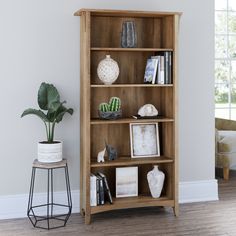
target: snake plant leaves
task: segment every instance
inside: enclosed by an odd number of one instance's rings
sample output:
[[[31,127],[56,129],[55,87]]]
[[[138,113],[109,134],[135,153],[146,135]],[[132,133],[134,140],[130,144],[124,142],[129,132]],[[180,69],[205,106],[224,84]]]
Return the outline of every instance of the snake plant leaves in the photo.
[[[60,104],[60,96],[56,88],[54,85],[45,83],[43,82],[40,87],[38,93],[38,104],[40,108],[44,110],[48,110],[52,103],[56,103],[59,102]]]
[[[45,122],[49,122],[48,118],[47,117],[41,110],[38,110],[30,108],[28,109],[27,109],[22,113],[21,117],[24,117],[26,115],[35,115],[37,116]]]

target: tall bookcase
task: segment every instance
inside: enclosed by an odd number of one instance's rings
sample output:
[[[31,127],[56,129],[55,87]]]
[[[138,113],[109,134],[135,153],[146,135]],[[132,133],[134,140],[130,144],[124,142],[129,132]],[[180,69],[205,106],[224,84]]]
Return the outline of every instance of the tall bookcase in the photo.
[[[178,26],[180,13],[174,12],[152,12],[82,9],[74,14],[80,17],[80,140],[80,202],[81,212],[85,217],[85,223],[89,224],[93,214],[119,209],[158,206],[172,207],[176,216],[178,215],[178,119],[177,64]],[[158,123],[159,127],[160,147],[161,156],[149,158],[131,158],[129,123]],[[144,74],[147,59],[161,51],[172,51],[173,59],[173,72],[172,84],[144,84]],[[115,168],[127,166],[138,166],[138,197],[115,198]],[[100,172],[104,173],[107,177],[114,203],[90,207],[90,173]],[[120,75],[113,85],[105,85],[99,80],[96,72],[99,61],[105,58],[107,54],[117,61],[120,69]],[[120,98],[122,103],[122,118],[115,120],[101,120],[98,116],[98,107],[101,102],[108,101],[111,96],[116,96]],[[156,163],[166,176],[161,196],[158,200],[151,197],[146,175],[152,168]],[[121,48],[121,36],[122,22],[130,20],[135,22],[137,34],[137,48]],[[147,103],[152,103],[163,117],[158,119],[145,119],[139,120],[133,119],[132,115],[137,114],[138,108]],[[119,156],[117,160],[103,163],[97,163],[97,153],[104,148],[104,140],[118,149]]]

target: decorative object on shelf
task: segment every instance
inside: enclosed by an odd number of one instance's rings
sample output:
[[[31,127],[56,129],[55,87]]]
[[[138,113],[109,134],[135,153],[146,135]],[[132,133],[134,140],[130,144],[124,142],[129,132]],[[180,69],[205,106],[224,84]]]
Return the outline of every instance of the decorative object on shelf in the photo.
[[[97,157],[97,161],[98,163],[103,162],[104,162],[104,158],[106,150],[106,148],[103,149],[103,150],[98,153]]]
[[[100,61],[97,68],[97,73],[99,78],[103,83],[107,85],[111,85],[112,83],[116,81],[119,75],[119,67],[116,61],[111,58],[110,55],[106,55],[106,58]]]
[[[131,157],[134,158],[149,157],[160,156],[159,137],[158,123],[141,123],[143,124],[137,123],[130,123],[130,137],[131,153]]]
[[[165,176],[165,174],[161,171],[158,169],[158,165],[154,165],[154,166],[153,170],[149,171],[147,175],[147,179],[148,181],[150,191],[153,198],[159,198],[161,194],[161,190],[162,192]]]
[[[137,35],[135,27],[135,25],[134,21],[127,21],[122,24],[121,42],[121,46],[124,48],[132,48],[137,47]]]
[[[116,168],[116,197],[118,198],[125,197],[129,197],[138,196],[138,167],[124,167],[120,168]]]
[[[110,145],[108,144],[106,144],[106,150],[108,155],[108,159],[111,161],[117,159],[118,154],[116,149]]]
[[[37,116],[45,123],[47,137],[47,141],[43,141],[38,143],[38,162],[44,162],[48,163],[53,162],[58,162],[62,160],[62,141],[54,141],[54,131],[56,123],[61,122],[65,114],[66,113],[73,114],[73,109],[71,108],[67,109],[63,104],[67,101],[60,102],[60,96],[56,88],[53,84],[49,84],[44,82],[40,86],[38,93],[38,104],[42,111],[30,108],[26,110],[22,113],[21,117],[32,114]],[[46,114],[42,110],[47,112]]]
[[[138,111],[138,115],[140,115],[142,117],[153,117],[158,115],[158,111],[155,107],[154,105],[150,104],[146,104],[142,106]]]
[[[155,84],[156,82],[157,75],[158,59],[154,58],[149,58],[151,59],[147,59],[147,61],[145,70],[144,79],[144,83],[149,84]]]
[[[121,105],[121,101],[120,98],[116,97],[111,97],[109,103],[110,104],[102,102],[99,106],[99,117],[103,119],[108,119],[108,120],[120,118],[122,115]]]

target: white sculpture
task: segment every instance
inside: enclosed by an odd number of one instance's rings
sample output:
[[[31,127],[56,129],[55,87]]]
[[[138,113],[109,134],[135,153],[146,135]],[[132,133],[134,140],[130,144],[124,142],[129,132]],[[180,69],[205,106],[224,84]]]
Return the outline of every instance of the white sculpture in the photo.
[[[157,165],[154,165],[154,166],[153,170],[149,171],[147,175],[147,178],[151,194],[153,198],[159,198],[161,194],[161,190],[162,192],[165,176],[165,174],[161,171],[159,170]]]
[[[157,116],[158,114],[158,112],[154,105],[150,104],[146,104],[144,105],[139,109],[138,114],[139,115],[142,117],[149,116]]]
[[[104,162],[104,158],[106,150],[106,148],[103,149],[105,150],[100,151],[97,156],[97,162],[100,163],[100,162]]]

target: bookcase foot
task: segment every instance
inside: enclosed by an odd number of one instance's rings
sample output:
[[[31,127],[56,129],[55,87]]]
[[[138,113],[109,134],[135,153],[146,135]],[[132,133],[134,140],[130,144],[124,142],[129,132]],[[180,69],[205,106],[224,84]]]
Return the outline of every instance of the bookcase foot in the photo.
[[[91,215],[89,215],[85,214],[85,224],[87,225],[91,223]]]
[[[180,207],[177,206],[173,207],[173,211],[175,216],[178,217],[179,215],[179,208]]]
[[[83,218],[85,216],[85,212],[83,208],[81,208],[80,213]]]

